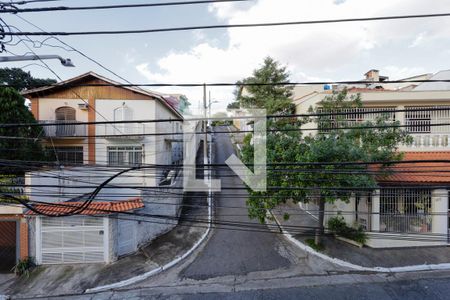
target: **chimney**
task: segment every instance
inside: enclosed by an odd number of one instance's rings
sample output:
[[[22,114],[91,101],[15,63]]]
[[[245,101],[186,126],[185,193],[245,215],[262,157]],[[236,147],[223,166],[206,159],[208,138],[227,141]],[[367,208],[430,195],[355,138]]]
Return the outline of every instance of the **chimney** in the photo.
[[[365,73],[365,79],[368,81],[378,81],[380,80],[379,71],[380,70],[372,69]]]

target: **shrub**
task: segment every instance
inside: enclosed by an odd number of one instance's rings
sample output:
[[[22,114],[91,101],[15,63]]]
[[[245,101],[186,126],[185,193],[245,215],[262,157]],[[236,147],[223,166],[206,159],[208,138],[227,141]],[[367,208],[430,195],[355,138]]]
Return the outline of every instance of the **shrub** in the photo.
[[[324,248],[323,244],[316,244],[314,239],[306,239],[305,241],[307,244],[309,246],[315,250],[317,251],[321,251],[324,250],[325,246]]]
[[[359,243],[364,244],[367,240],[367,235],[364,231],[362,226],[359,226],[356,228],[351,227],[347,225],[343,217],[339,215],[338,216],[330,218],[328,221],[328,229],[336,234],[341,236],[355,241]]]
[[[25,257],[27,258],[21,259],[19,260],[17,264],[13,267],[12,271],[18,276],[27,275],[25,276],[29,277],[30,270],[34,267],[35,267],[35,263],[33,257]]]

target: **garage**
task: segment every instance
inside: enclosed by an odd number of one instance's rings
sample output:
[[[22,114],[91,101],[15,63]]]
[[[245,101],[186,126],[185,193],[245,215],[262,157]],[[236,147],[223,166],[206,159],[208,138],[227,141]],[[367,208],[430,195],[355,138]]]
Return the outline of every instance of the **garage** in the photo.
[[[88,263],[103,262],[107,261],[108,254],[107,239],[107,221],[105,217],[83,216],[72,216],[63,218],[47,217],[40,217],[36,218],[36,223],[37,235],[36,239],[37,247],[37,262],[40,264],[57,264]]]
[[[16,263],[17,255],[17,221],[0,221],[0,273],[10,272]]]

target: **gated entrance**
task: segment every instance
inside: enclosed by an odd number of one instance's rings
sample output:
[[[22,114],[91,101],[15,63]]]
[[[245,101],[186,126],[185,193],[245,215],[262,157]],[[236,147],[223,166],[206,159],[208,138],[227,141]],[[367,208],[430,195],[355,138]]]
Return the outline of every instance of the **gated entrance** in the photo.
[[[17,225],[16,221],[0,221],[0,272],[4,273],[5,272],[10,272],[14,266],[16,262],[17,254],[17,248],[16,241],[17,235],[16,231]]]

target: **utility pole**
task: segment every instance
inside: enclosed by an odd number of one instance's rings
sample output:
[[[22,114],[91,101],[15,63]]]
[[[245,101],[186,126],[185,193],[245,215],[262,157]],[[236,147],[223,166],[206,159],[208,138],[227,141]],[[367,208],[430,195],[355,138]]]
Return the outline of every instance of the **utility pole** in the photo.
[[[211,103],[212,105],[211,100],[211,91],[208,91],[209,99],[208,107],[209,109],[209,117],[211,117]],[[209,122],[210,124],[213,122]]]
[[[208,140],[207,123],[208,125],[207,118],[207,99],[206,88],[206,84],[204,84],[203,87],[203,96],[204,116],[204,159],[204,163],[207,164],[208,162]],[[206,173],[206,169],[205,167],[205,171]]]

